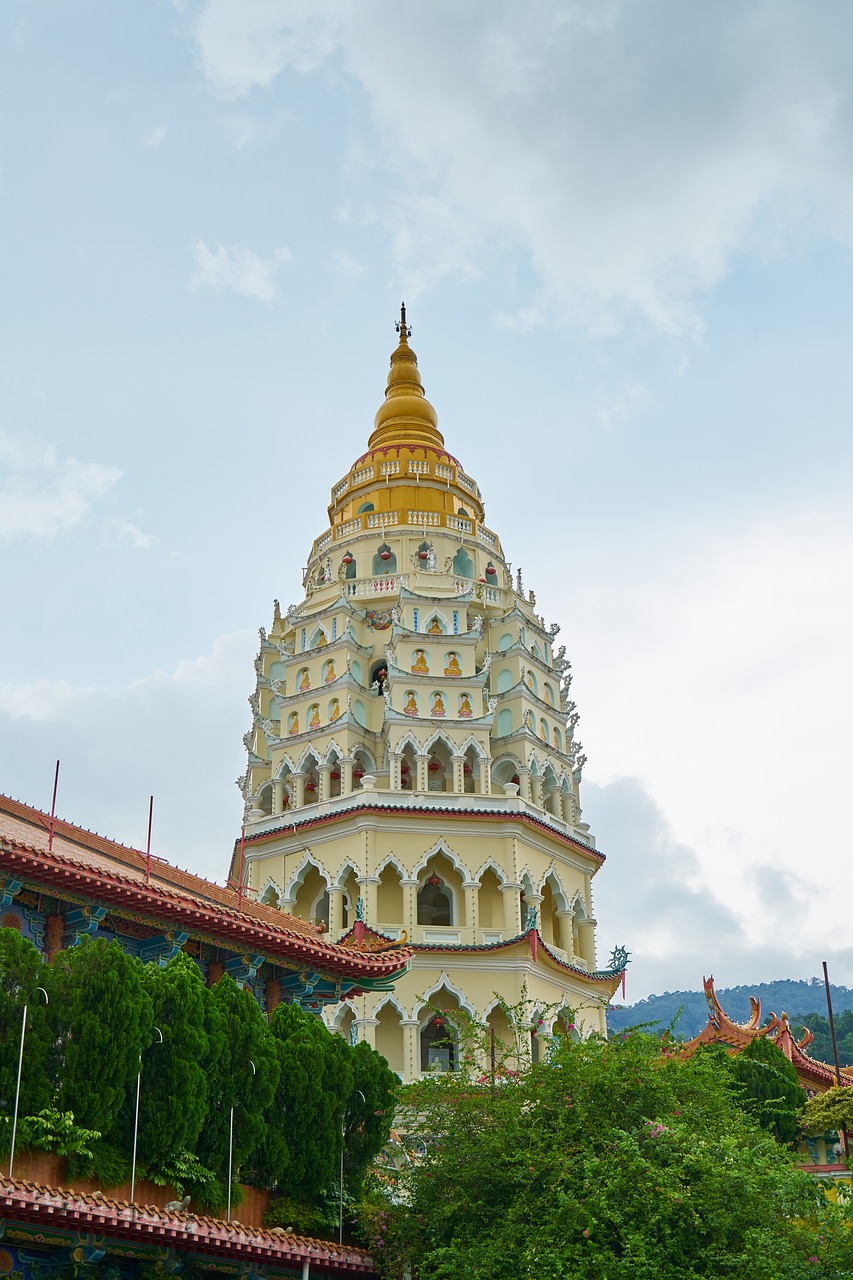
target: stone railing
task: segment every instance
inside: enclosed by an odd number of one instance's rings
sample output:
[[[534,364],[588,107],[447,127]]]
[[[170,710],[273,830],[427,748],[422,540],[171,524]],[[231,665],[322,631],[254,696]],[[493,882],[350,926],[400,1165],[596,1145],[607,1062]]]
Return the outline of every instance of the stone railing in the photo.
[[[409,510],[407,514],[407,522],[410,525],[427,526],[440,526],[440,515],[435,512]]]
[[[473,528],[473,524],[471,520],[466,519],[450,515],[446,515],[445,522],[447,527],[463,533],[472,533]]]
[[[368,528],[384,528],[398,524],[398,512],[377,512],[369,513],[367,519]]]
[[[374,477],[375,471],[373,464],[352,473],[351,482],[354,487],[357,486]]]

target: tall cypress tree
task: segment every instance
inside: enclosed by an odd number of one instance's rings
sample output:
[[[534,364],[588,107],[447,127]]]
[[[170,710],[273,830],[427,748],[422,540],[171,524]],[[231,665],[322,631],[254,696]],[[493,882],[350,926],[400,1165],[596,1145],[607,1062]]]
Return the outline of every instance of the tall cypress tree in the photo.
[[[139,1151],[142,1161],[155,1168],[166,1164],[182,1151],[194,1153],[207,1114],[208,1088],[205,1066],[209,1044],[207,1029],[207,993],[198,967],[190,957],[180,953],[162,969],[151,963],[145,967],[144,985],[152,1003],[154,1025],[162,1031],[163,1043],[154,1035],[154,1042],[143,1054],[143,1084],[140,1097]]]
[[[345,1170],[347,1183],[351,1190],[356,1190],[366,1169],[388,1139],[393,1121],[400,1082],[383,1057],[364,1042],[360,1042],[350,1050],[350,1061],[354,1071],[353,1086],[345,1115]]]
[[[765,1037],[756,1037],[742,1052],[730,1060],[732,1074],[741,1088],[741,1105],[755,1116],[762,1128],[770,1132],[781,1143],[792,1145],[797,1141],[801,1115],[806,1102],[806,1094],[800,1086],[795,1068],[782,1052]]]
[[[36,988],[41,987],[50,992],[49,972],[35,947],[15,929],[0,929],[0,1113],[11,1116],[14,1104],[20,1048],[23,1008],[28,1005],[24,1066],[21,1081],[20,1115],[33,1114],[49,1106],[53,1095],[50,1055],[52,1039],[50,1009]]]
[[[118,1140],[118,1118],[126,1097],[135,1086],[141,1052],[152,1043],[152,1000],[143,985],[143,964],[123,951],[117,941],[83,939],[79,945],[59,953],[53,964],[51,978],[51,1007],[58,1029],[61,1061],[59,1096],[62,1108],[73,1111],[77,1124],[100,1131],[106,1141]]]
[[[208,1051],[204,1065],[208,1091],[208,1114],[198,1140],[196,1153],[203,1164],[223,1176],[227,1176],[230,1112],[234,1106],[234,1172],[248,1162],[263,1137],[266,1111],[272,1101],[279,1078],[279,1065],[276,1051],[263,1014],[251,993],[240,988],[227,973],[207,994],[207,1019]]]

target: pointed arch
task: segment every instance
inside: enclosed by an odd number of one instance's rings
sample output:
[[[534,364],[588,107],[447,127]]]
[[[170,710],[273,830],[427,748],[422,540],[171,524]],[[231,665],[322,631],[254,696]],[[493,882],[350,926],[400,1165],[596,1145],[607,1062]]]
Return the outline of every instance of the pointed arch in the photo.
[[[323,624],[318,625],[313,633],[308,648],[312,649],[325,646],[329,643],[329,637],[327,629]]]
[[[325,881],[326,887],[331,883],[331,878],[323,866],[310,852],[306,851],[292,874],[286,886],[285,898],[290,901],[294,900],[300,888],[303,884],[312,867],[316,870],[321,878]]]
[[[417,878],[425,870],[431,858],[437,855],[444,855],[464,880],[470,882],[471,878],[469,870],[459,858],[457,854],[450,849],[441,837],[436,843],[427,850],[413,869],[411,873],[411,878]]]
[[[263,904],[280,908],[282,893],[279,883],[272,877],[268,876],[258,896],[257,901]]]
[[[457,754],[464,755],[469,749],[473,749],[480,759],[483,760],[488,758],[488,752],[472,733],[457,747]]]
[[[488,870],[493,871],[501,884],[507,883],[507,874],[490,856],[481,866],[471,878],[479,883],[484,873]]]
[[[439,728],[428,738],[422,750],[428,753],[439,741],[446,747],[448,752],[451,757],[462,754],[460,750],[454,742],[445,731]]]
[[[348,879],[351,874],[357,878],[362,874],[356,865],[348,858],[342,865],[337,874],[331,881],[333,885],[342,887],[346,885]]]
[[[459,1007],[469,1014],[472,1018],[476,1018],[476,1010],[470,1003],[462,990],[453,983],[449,977],[446,970],[442,970],[441,974],[432,986],[425,991],[423,996],[415,1005],[412,1012],[412,1018],[420,1020],[423,1016],[424,1010],[428,1009],[431,1001],[443,988],[455,998]]]
[[[425,751],[425,747],[421,743],[415,735],[413,731],[409,730],[404,735],[396,744],[395,749],[398,754],[401,753],[406,746],[410,746],[416,754],[421,754]]]
[[[546,885],[550,887],[551,892],[554,899],[559,905],[560,910],[569,910],[569,900],[558,874],[553,863],[541,880],[538,891],[543,894]]]
[[[311,768],[318,769],[321,763],[321,759],[317,750],[311,745],[307,743],[299,759],[295,772],[308,772]]]
[[[404,1007],[393,993],[389,993],[382,996],[369,1014],[370,1017],[377,1017],[383,1008],[390,1005],[398,1012],[401,1018],[408,1019],[408,1014]]]
[[[397,870],[401,878],[408,878],[409,873],[404,866],[395,855],[389,854],[379,865],[376,870],[376,875],[380,876],[387,867],[392,866]]]
[[[420,633],[446,635],[451,634],[451,629],[447,618],[441,610],[434,609],[425,619],[422,627],[418,629]],[[430,630],[431,624],[436,624],[440,630]]]

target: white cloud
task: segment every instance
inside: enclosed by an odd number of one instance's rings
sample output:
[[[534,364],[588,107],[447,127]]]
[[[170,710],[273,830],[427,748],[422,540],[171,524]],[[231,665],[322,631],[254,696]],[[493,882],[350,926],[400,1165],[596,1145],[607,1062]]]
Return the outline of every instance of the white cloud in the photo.
[[[212,250],[200,239],[193,245],[197,269],[192,281],[193,288],[211,287],[216,290],[229,289],[245,296],[270,304],[277,295],[276,276],[281,266],[291,260],[291,252],[285,247],[277,248],[271,256],[265,258],[244,247],[238,246],[226,247],[218,243]]]
[[[117,519],[110,521],[110,526],[119,536],[129,539],[134,549],[143,550],[150,548],[155,540],[155,536],[142,531],[139,527],[132,522],[124,520]]]
[[[142,144],[147,147],[153,149],[158,147],[162,144],[166,137],[169,129],[164,125],[160,125],[153,128],[142,136]]]
[[[481,261],[485,246],[507,238],[527,256],[539,281],[538,297],[520,307],[523,324],[537,311],[558,313],[607,331],[635,314],[670,332],[696,328],[698,299],[721,279],[736,252],[766,252],[765,230],[772,223],[778,252],[806,231],[853,239],[853,179],[848,161],[851,139],[847,66],[838,53],[853,36],[849,7],[830,4],[828,21],[787,0],[770,6],[757,0],[735,7],[677,6],[666,0],[638,6],[626,0],[533,0],[526,6],[503,0],[486,7],[444,2],[414,7],[378,0],[356,6],[272,0],[207,0],[195,28],[203,67],[213,87],[234,95],[269,88],[282,72],[308,72],[333,55],[350,72],[370,102],[378,130],[372,146],[391,170],[391,192],[376,191],[376,207],[392,236],[400,269],[429,282],[460,263],[469,271]]]
[[[208,654],[179,663],[171,674],[153,673],[121,688],[71,688],[67,683],[42,680],[24,685],[0,684],[0,767],[5,791],[42,808],[50,803],[47,778],[52,776],[51,760],[61,759],[58,811],[67,819],[137,847],[144,839],[148,795],[155,794],[153,851],[180,865],[222,882],[242,815],[242,801],[233,781],[246,766],[242,735],[252,719],[246,700],[255,680],[252,664],[258,634],[242,630],[219,638]]]
[[[14,436],[0,429],[0,539],[8,541],[24,538],[50,538],[82,523],[94,504],[112,489],[122,474],[118,468],[98,463],[82,462],[73,457],[60,458],[54,446],[20,436]]]

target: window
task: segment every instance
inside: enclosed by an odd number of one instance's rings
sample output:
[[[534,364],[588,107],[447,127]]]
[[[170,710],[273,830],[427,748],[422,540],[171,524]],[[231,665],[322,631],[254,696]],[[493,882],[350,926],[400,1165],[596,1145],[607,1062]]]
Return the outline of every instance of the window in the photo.
[[[421,1070],[443,1072],[456,1070],[456,1046],[453,1030],[442,1014],[435,1014],[426,1024],[420,1033],[421,1053]]]
[[[450,926],[453,922],[452,900],[450,892],[434,871],[418,892],[417,903],[417,923],[432,926]]]
[[[460,577],[469,579],[473,579],[474,575],[474,566],[471,558],[463,547],[460,547],[454,555],[452,564],[453,572]]]
[[[498,712],[497,723],[497,732],[498,736],[505,736],[512,733],[512,711],[508,708],[503,708]]]
[[[360,514],[374,511],[374,503],[367,501],[361,504],[357,509],[356,514]]]

